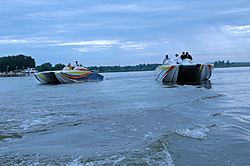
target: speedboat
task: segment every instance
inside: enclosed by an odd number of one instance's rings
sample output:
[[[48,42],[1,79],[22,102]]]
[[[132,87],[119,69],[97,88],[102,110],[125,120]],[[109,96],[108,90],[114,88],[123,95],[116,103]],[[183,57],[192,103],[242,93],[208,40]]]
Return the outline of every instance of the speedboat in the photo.
[[[66,67],[61,70],[55,71],[47,71],[39,72],[34,74],[38,81],[39,81],[44,84],[50,84],[69,83],[80,82],[97,81],[101,81],[103,80],[103,76],[96,71],[94,70],[90,70],[86,68],[81,67],[77,67],[73,69],[73,70],[67,67]]]
[[[212,71],[214,67],[213,64],[197,63],[192,62],[190,59],[184,59],[182,63],[183,64],[176,64],[178,63],[172,60],[169,60],[164,63],[164,65],[158,66],[155,71],[155,77],[156,81],[166,83],[168,82],[171,83],[198,82],[200,82],[208,80],[212,75]]]

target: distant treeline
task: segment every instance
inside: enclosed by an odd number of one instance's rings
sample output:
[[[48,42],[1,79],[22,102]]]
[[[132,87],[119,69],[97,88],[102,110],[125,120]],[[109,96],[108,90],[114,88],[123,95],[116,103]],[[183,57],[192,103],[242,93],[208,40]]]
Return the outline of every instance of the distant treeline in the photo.
[[[0,72],[12,71],[17,70],[23,70],[29,68],[36,68],[36,70],[41,71],[58,70],[64,69],[62,68],[65,67],[65,65],[60,63],[61,64],[56,64],[53,68],[52,66],[49,62],[36,67],[35,59],[30,56],[22,55],[24,54],[20,54],[15,56],[10,56],[0,57]]]
[[[59,70],[63,69],[65,66],[66,65],[59,63],[61,64],[57,64],[53,67],[51,63],[50,62],[46,62],[48,63],[45,63],[41,65],[36,67],[36,70],[40,72],[43,71]]]
[[[21,55],[14,56],[0,57],[0,71],[3,72],[9,70],[7,71],[22,70],[28,68],[35,68],[35,61],[31,56],[27,56],[20,54]]]
[[[119,66],[121,65],[117,66],[102,66],[98,67],[96,66],[86,67],[91,70],[95,70],[101,72],[118,72],[135,71],[150,71],[155,70],[157,66],[162,65],[160,64],[138,64],[140,65],[132,66]]]
[[[217,60],[219,61],[215,61],[214,63],[214,67],[216,68],[227,67],[243,67],[250,66],[250,62],[234,62],[230,63],[228,59],[226,62],[226,63],[223,61]]]
[[[102,66],[96,67],[98,66],[94,66],[86,67],[90,70],[95,70],[99,72],[117,72],[134,71],[146,71],[155,70],[157,66],[161,65],[159,64],[138,64],[140,65],[132,66]],[[36,70],[41,71],[59,70],[63,69],[66,66],[63,64],[57,64],[53,67],[52,68],[52,64],[48,62],[36,67]]]
[[[43,71],[60,70],[67,66],[61,63],[57,64],[54,66],[49,62],[43,64],[38,66],[35,65],[35,59],[34,59],[30,56],[28,56],[20,54],[21,55],[2,57],[0,57],[0,72],[19,70],[23,70],[29,68],[34,68],[40,72]],[[145,64],[141,64],[134,66],[129,66],[131,65],[125,66],[102,66],[96,67],[98,66],[94,66],[86,67],[91,70],[95,70],[99,72],[116,72],[135,71],[146,71],[155,70],[157,66],[162,65],[160,64],[147,64],[143,63]]]
[[[102,66],[96,67],[98,66],[94,66],[86,67],[91,70],[95,70],[99,72],[117,72],[136,71],[150,71],[155,70],[157,66],[162,65],[160,64],[147,64],[143,63],[145,64],[141,64],[134,66],[129,66],[131,65],[125,66],[119,66],[121,65],[115,66]],[[234,62],[230,63],[229,60],[225,63],[226,62],[222,61],[219,60],[214,62],[214,66],[215,68],[228,67],[239,67],[250,66],[250,62]],[[57,64],[53,67],[51,66],[53,65],[48,62],[36,67],[36,70],[41,71],[60,70],[64,68],[66,66],[63,64]]]

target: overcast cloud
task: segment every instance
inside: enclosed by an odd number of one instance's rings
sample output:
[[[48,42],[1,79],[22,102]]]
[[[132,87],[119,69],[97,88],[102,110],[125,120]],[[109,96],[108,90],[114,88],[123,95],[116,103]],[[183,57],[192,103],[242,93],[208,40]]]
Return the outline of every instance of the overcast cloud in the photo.
[[[152,1],[154,0],[129,0],[122,2],[112,0],[100,1],[102,0],[84,1],[73,0],[69,1],[47,0],[5,0],[0,2],[0,56],[23,54],[34,57],[38,66],[49,61],[54,65],[58,63],[66,64],[77,60],[82,64],[86,66],[129,65],[136,65],[142,63],[161,63],[166,54],[173,58],[176,53],[181,54],[182,51],[189,51],[196,62],[213,62],[217,60],[229,60],[232,62],[250,62],[250,5],[249,0],[242,0],[238,1],[230,0],[212,0],[208,1],[202,0],[178,0],[174,1],[164,0]]]

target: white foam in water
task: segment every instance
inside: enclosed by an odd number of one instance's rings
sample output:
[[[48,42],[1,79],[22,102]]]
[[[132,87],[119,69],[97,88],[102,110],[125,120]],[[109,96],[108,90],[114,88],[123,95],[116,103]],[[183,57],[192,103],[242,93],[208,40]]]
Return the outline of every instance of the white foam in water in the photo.
[[[208,127],[204,126],[200,126],[198,127],[197,127],[189,129],[181,129],[175,130],[176,133],[183,136],[192,138],[201,139],[205,139],[207,136],[206,132],[207,133],[211,130]]]
[[[148,134],[145,134],[145,138],[151,138],[153,135],[153,133],[149,131]]]
[[[84,166],[84,165],[80,163],[80,159],[84,158],[83,157],[82,155],[72,161],[71,163],[67,164],[67,166]]]
[[[163,145],[164,148],[160,149],[157,148],[157,150],[153,148],[137,149],[135,149],[131,151],[124,151],[120,153],[109,156],[97,154],[99,157],[89,161],[86,161],[82,155],[78,157],[68,164],[66,165],[69,166],[80,166],[84,165],[85,166],[106,165],[162,165],[175,166],[173,162],[171,154],[169,152],[164,142]]]
[[[167,148],[165,144],[163,142],[164,149],[165,149],[162,153],[166,154],[165,155],[165,158],[167,162],[167,165],[170,166],[174,166],[171,154],[167,151]]]
[[[120,157],[122,158],[118,158],[114,163],[114,165],[116,164],[120,164],[118,163],[125,159],[125,157]]]
[[[24,130],[31,130],[29,129],[35,126],[41,125],[45,125],[48,124],[52,121],[51,120],[44,118],[39,119],[41,120],[33,119],[29,119],[24,121],[23,124],[20,125],[20,129],[21,128]]]

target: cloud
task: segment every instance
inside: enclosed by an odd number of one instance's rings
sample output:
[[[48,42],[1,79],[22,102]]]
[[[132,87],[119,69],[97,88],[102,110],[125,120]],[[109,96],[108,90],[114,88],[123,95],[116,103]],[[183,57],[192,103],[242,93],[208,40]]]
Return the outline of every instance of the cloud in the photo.
[[[92,46],[88,46],[81,48],[73,48],[73,50],[75,50],[79,52],[87,52],[100,51],[104,51],[112,47],[111,45],[104,45],[98,46],[94,45]]]
[[[52,46],[85,46],[81,48],[73,48],[73,50],[75,50],[79,52],[88,52],[99,51],[103,51],[108,49],[114,46],[114,45],[118,45],[120,43],[116,40],[94,40],[90,41],[85,41],[75,42],[71,42],[56,44],[52,44]]]
[[[221,28],[225,29],[223,30],[229,33],[236,34],[244,34],[242,35],[249,34],[250,36],[250,25],[238,26],[234,26],[228,25]]]
[[[116,45],[119,44],[119,41],[115,40],[94,40],[88,41],[70,42],[64,42],[64,43],[58,40],[55,40],[48,37],[33,37],[20,39],[16,39],[19,37],[11,36],[7,36],[9,37],[2,37],[2,40],[0,37],[0,44],[34,44],[38,43],[40,44],[44,44],[44,46],[88,46],[94,48],[94,45],[97,49],[97,46],[101,48],[105,48],[112,47],[112,45]]]
[[[0,40],[0,44],[17,44],[30,43],[26,40],[14,39],[2,39],[4,40]]]
[[[228,10],[222,11],[219,13],[224,14],[232,14],[230,13],[234,14],[236,13],[237,14],[246,12],[250,12],[250,7],[246,7],[248,8],[239,8]]]
[[[250,24],[249,19],[250,9],[248,0],[235,1],[231,0],[227,1],[205,1],[199,2],[195,0],[188,1],[180,0],[172,2],[168,1],[160,0],[156,3],[149,1],[144,1],[140,0],[134,1],[130,0],[122,2],[116,2],[109,0],[104,2],[98,1],[87,1],[81,2],[74,0],[61,3],[59,1],[49,0],[38,1],[30,0],[10,0],[0,2],[0,49],[3,54],[14,54],[11,52],[22,52],[35,55],[38,60],[47,59],[51,59],[58,55],[68,57],[69,54],[77,57],[81,57],[83,52],[94,52],[88,54],[90,58],[89,63],[96,63],[96,61],[90,62],[93,54],[97,56],[97,51],[102,51],[102,58],[109,63],[114,60],[128,56],[128,60],[133,64],[141,61],[141,57],[147,55],[144,60],[149,62],[154,61],[158,56],[161,61],[162,55],[167,54],[172,55],[185,50],[189,51],[194,55],[198,55],[195,59],[207,57],[213,60],[215,56],[224,56],[223,50],[231,50],[226,56],[234,55],[237,61],[239,58],[235,55],[242,55],[240,58],[244,61],[244,55],[240,52],[249,52],[250,32]],[[119,63],[125,63],[122,58]],[[249,62],[249,58],[247,55],[245,58]],[[87,59],[85,53],[83,59]]]
[[[55,44],[58,46],[72,46],[87,45],[111,45],[118,44],[120,43],[116,40],[91,40],[93,41],[88,41],[72,42],[65,43]]]
[[[52,10],[36,12],[29,12],[19,16],[19,18],[32,19],[41,19],[45,20],[46,19],[53,20],[57,19],[76,18],[86,18],[86,15],[90,16],[91,15],[101,13],[121,12],[136,12],[140,11],[138,7],[135,5],[98,5],[96,6],[84,6],[80,8],[76,9],[66,8],[68,9],[63,10],[59,10],[56,8]]]
[[[144,49],[149,45],[147,43],[143,42],[138,42],[128,41],[128,42],[121,44],[120,48],[124,50],[139,49]]]
[[[134,4],[126,5],[113,5],[107,4],[109,5],[102,5],[94,6],[94,8],[91,8],[91,11],[94,12],[129,12],[134,11],[132,12],[137,12],[139,11],[139,7],[138,6]]]
[[[1,1],[0,3],[5,4],[15,5],[16,4],[26,4],[35,5],[39,5],[43,4],[43,2],[31,0],[10,0],[6,1]]]
[[[33,37],[23,38],[16,36],[7,36],[0,38],[0,45],[4,45],[8,44],[13,45],[20,45],[25,44],[25,47],[29,46],[32,47],[45,47],[51,45],[51,43],[58,43],[59,41],[51,39],[52,38],[46,37]]]
[[[141,50],[146,49],[152,46],[153,45],[155,45],[155,43],[149,42],[140,42],[130,41],[123,43],[122,43],[117,40],[91,40],[93,41],[88,41],[70,42],[56,44],[52,44],[52,46],[85,46],[81,48],[73,48],[73,50],[75,50],[79,52],[86,52],[99,51],[103,51],[111,48],[115,46],[115,45],[119,47],[122,50]]]
[[[70,10],[66,11],[60,10],[54,10],[56,11],[52,11],[34,12],[36,13],[31,12],[26,14],[21,15],[20,18],[31,19],[44,19],[48,20],[46,19],[52,20],[60,18],[60,19],[65,18],[70,18],[82,15],[84,14],[84,11],[80,10]]]

